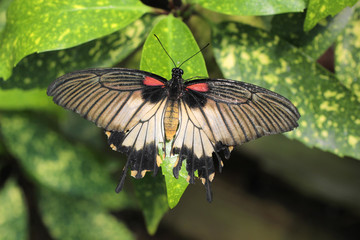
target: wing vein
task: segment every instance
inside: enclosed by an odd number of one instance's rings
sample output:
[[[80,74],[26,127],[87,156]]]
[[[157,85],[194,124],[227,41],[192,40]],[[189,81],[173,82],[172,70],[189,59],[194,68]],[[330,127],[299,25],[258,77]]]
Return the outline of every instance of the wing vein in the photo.
[[[130,92],[126,100],[122,103],[121,107],[118,108],[115,114],[113,114],[112,118],[110,120],[107,124],[105,128],[106,130],[112,122],[119,113],[123,108],[124,106],[132,95],[133,93],[134,92]]]
[[[228,106],[231,112],[239,125],[241,130],[244,135],[246,141],[249,141],[249,139],[245,130],[244,129],[244,128],[242,124],[234,112],[234,111],[229,103]]]
[[[95,124],[98,124],[99,119],[102,115],[115,100],[116,99],[119,97],[120,93],[119,91],[108,103],[98,115],[96,118],[95,122],[94,120]],[[91,107],[92,108],[94,105],[91,106]],[[90,111],[89,109],[88,113]]]
[[[79,102],[74,108],[74,110],[78,108],[87,98],[95,92],[99,90],[100,89],[102,88],[100,87],[95,87],[93,90],[86,95],[84,94],[86,93],[84,93],[75,100],[74,103],[82,98],[80,102],[79,100]]]
[[[71,97],[62,105],[67,106],[69,102],[70,102],[74,99],[78,97],[79,95],[82,96],[79,94],[84,94],[84,92],[85,92],[90,88],[97,83],[90,82],[86,82],[80,89],[73,89],[75,90],[71,93]]]
[[[249,122],[252,126],[255,132],[257,137],[260,137],[261,135],[258,131],[254,123],[253,122],[253,121],[250,117],[242,107],[239,107],[239,110],[243,112],[244,116],[245,115]]]
[[[276,121],[272,115],[272,114],[269,113],[258,101],[254,101],[253,103],[261,112],[269,122],[274,128],[275,131],[276,129],[276,128],[274,124],[275,123],[281,131],[283,131],[282,127],[279,125],[278,121]]]
[[[96,100],[88,109],[84,115],[85,118],[87,118],[88,114],[95,105],[105,96],[111,91],[107,89],[107,91],[105,91],[103,95]],[[88,104],[90,102],[86,103],[83,107],[84,109]],[[98,119],[98,117],[95,122],[96,123]]]
[[[235,144],[236,141],[232,133],[231,129],[230,129],[228,124],[225,118],[224,117],[223,113],[220,108],[218,102],[216,102],[216,105],[218,110],[225,125],[228,131],[229,132],[232,139]]]

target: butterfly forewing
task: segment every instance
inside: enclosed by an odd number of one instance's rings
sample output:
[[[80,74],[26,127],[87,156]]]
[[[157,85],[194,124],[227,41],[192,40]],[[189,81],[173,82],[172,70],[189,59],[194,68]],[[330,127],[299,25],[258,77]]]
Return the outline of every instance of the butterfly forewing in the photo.
[[[136,70],[116,68],[108,69],[92,69],[75,72],[65,75],[59,78],[50,85],[47,94],[54,97],[54,102],[61,106],[74,111],[78,113],[88,120],[95,122],[98,126],[110,131],[126,131],[130,129],[146,115],[150,111],[154,108],[157,103],[166,97],[166,93],[164,90],[166,80],[153,74]],[[145,85],[150,80],[157,83],[157,85]]]
[[[297,121],[300,116],[297,110],[291,102],[282,96],[271,91],[254,85],[238,81],[226,80],[218,79],[214,80],[208,79],[203,79],[185,83],[185,94],[184,99],[193,114],[189,114],[190,118],[194,115],[194,121],[198,122],[212,142],[228,146],[233,146],[239,144],[267,135],[289,131],[298,126]],[[195,91],[190,87],[202,83],[206,83],[208,86],[208,91]]]

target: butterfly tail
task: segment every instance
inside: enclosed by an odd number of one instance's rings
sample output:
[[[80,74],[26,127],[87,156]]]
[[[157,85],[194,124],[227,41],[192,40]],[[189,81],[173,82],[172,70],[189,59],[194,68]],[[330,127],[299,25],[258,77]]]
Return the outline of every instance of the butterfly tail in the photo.
[[[212,196],[211,185],[210,187],[211,183],[208,178],[207,178],[204,185],[205,185],[206,191],[206,197],[208,202],[211,203],[212,201]]]
[[[115,190],[117,192],[115,193],[119,193],[122,190],[124,183],[126,177],[129,164],[130,161],[128,159],[123,169],[123,171],[119,182]]]

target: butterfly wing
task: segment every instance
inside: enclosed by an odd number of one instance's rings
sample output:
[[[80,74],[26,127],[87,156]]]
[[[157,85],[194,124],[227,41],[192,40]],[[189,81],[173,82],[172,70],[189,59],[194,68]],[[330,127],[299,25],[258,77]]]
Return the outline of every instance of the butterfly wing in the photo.
[[[48,88],[47,94],[53,97],[54,103],[78,113],[85,118],[93,122],[98,126],[104,128],[108,137],[108,141],[113,150],[119,151],[128,155],[128,160],[121,180],[116,190],[120,191],[122,187],[128,166],[130,166],[132,176],[139,178],[143,177],[146,171],[153,170],[156,174],[158,167],[157,160],[157,151],[159,142],[164,142],[163,123],[163,116],[167,100],[167,94],[166,87],[167,81],[162,77],[146,72],[137,70],[118,68],[110,68],[106,69],[91,69],[79,71],[67,74],[55,80]]]
[[[137,70],[118,68],[110,68],[106,69],[91,69],[74,72],[65,75],[55,80],[48,88],[47,94],[54,97],[53,99],[56,104],[76,112],[88,120],[92,121],[98,126],[107,130],[118,131],[127,131],[140,121],[145,114],[151,109],[161,100],[166,97],[165,86],[167,81],[162,77],[146,72]]]
[[[224,145],[231,146],[247,142],[265,135],[275,134],[292,130],[298,126],[297,121],[300,116],[295,106],[286,98],[278,94],[264,88],[251,84],[238,81],[215,79],[217,80],[197,80],[185,83],[185,90],[184,100],[188,105],[201,126],[213,142],[220,142]]]
[[[217,152],[224,151],[225,158],[229,158],[233,146],[267,135],[289,131],[298,126],[297,121],[300,115],[294,105],[286,98],[269,90],[247,83],[237,81],[217,79],[213,80],[209,79],[200,79],[185,83],[184,92],[180,107],[181,116],[179,130],[173,145],[173,153],[179,154],[179,160],[174,169],[174,175],[177,176],[183,159],[187,159],[187,170],[191,181],[193,181],[194,175],[194,171],[198,170],[199,177],[206,186],[208,191],[208,200],[211,200],[210,183],[214,176],[213,154],[218,158],[220,171],[223,164]]]
[[[200,123],[198,121],[185,101],[181,100],[179,106],[179,126],[178,131],[173,142],[172,154],[179,154],[178,159],[173,169],[173,173],[176,178],[178,178],[180,169],[182,165],[182,161],[186,158],[186,169],[189,175],[187,180],[191,183],[194,183],[194,174],[196,170],[207,190],[207,200],[211,203],[212,197],[210,186],[210,181],[212,181],[215,171],[212,156],[213,152],[216,153],[214,144],[206,134]]]

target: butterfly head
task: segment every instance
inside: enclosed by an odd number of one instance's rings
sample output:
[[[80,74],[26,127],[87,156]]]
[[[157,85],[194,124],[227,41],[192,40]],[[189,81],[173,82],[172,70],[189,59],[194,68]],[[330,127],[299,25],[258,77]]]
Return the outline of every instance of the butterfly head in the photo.
[[[177,68],[173,68],[172,71],[172,77],[173,79],[177,78],[182,79],[182,74],[183,76],[184,72],[181,68],[175,67]]]
[[[172,77],[170,81],[168,82],[169,90],[169,97],[174,99],[178,99],[181,95],[183,90],[183,80],[182,76],[184,72],[183,71],[181,68],[177,67],[176,67],[172,69]]]

